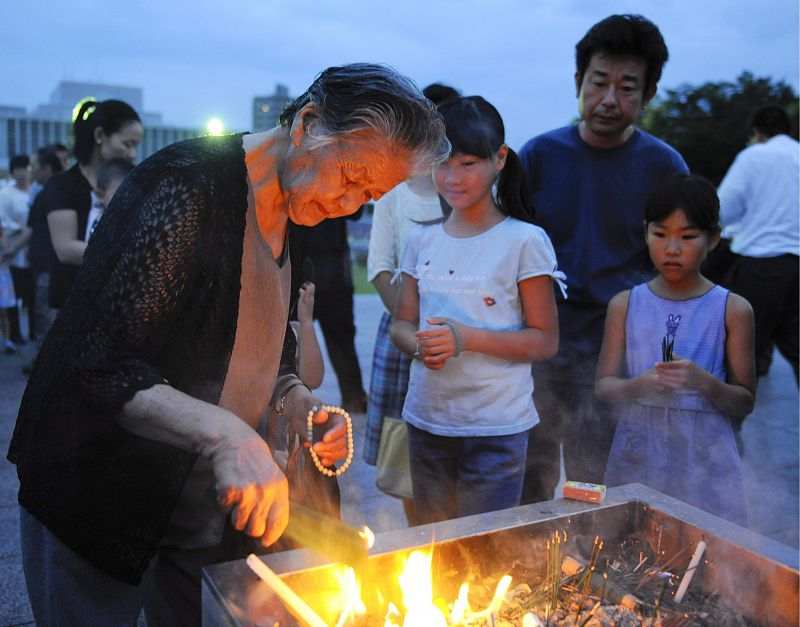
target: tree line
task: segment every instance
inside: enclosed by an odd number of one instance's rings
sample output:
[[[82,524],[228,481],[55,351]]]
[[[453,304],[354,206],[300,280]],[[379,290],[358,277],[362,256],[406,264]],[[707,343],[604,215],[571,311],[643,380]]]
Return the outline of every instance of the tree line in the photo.
[[[775,81],[767,77],[757,77],[745,70],[735,81],[707,82],[697,86],[685,84],[673,89],[668,89],[651,103],[640,122],[641,128],[667,142],[682,154],[692,173],[706,177],[718,186],[736,156],[748,143],[747,122],[750,113],[758,107],[770,104],[784,107],[793,121],[793,135],[796,140],[798,133],[798,97],[793,88],[783,81]]]

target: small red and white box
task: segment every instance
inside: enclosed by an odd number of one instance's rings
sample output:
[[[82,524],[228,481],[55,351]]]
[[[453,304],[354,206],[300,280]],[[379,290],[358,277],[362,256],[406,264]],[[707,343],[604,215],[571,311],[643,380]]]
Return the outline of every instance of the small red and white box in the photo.
[[[602,503],[606,492],[606,486],[601,484],[597,484],[573,481],[567,481],[564,486],[562,496],[565,498],[595,503]]]

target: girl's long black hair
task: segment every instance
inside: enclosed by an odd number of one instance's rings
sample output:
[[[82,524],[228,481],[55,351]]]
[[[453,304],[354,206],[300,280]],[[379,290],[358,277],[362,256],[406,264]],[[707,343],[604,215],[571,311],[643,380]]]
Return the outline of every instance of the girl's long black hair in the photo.
[[[468,96],[445,102],[439,109],[445,123],[447,137],[452,146],[451,154],[460,153],[486,159],[494,157],[505,142],[505,133],[503,121],[496,108],[480,96]],[[496,186],[496,201],[499,209],[504,214],[526,222],[533,222],[534,209],[518,155],[509,148],[504,168],[500,171]],[[443,207],[449,216],[447,203],[440,197]]]

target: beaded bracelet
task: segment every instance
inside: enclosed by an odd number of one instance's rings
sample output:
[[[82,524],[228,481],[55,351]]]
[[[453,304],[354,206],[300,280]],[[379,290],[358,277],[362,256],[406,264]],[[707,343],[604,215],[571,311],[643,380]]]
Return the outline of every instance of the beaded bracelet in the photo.
[[[304,382],[298,378],[298,379],[290,384],[284,389],[283,393],[280,398],[279,404],[277,408],[277,413],[279,416],[283,416],[283,412],[285,408],[286,399],[288,395],[289,391],[296,387],[301,386],[308,388]]]
[[[337,477],[345,472],[352,461],[354,452],[352,422],[348,412],[341,408],[334,406],[326,405],[321,408],[330,413],[337,413],[344,416],[346,424],[347,450],[347,455],[345,461],[339,468],[332,470],[322,464],[318,456],[313,448],[313,417],[318,408],[316,406],[309,410],[307,418],[307,431],[310,454],[315,465],[319,472],[328,477]]]
[[[457,357],[462,353],[463,347],[461,336],[456,326],[451,320],[446,320],[442,323],[449,328],[453,334],[456,344],[456,349],[454,357]]]

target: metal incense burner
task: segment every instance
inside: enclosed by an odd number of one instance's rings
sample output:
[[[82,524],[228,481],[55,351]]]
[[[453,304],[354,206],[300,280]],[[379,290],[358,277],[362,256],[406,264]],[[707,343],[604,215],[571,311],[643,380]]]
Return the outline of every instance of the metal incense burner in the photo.
[[[546,541],[556,532],[567,532],[566,550],[575,555],[588,556],[596,535],[608,545],[618,544],[635,535],[670,555],[703,541],[707,544],[706,561],[690,584],[708,593],[717,593],[728,606],[756,624],[789,626],[798,624],[798,551],[641,485],[633,484],[609,489],[602,505],[561,499],[439,523],[379,534],[369,556],[371,573],[387,577],[396,572],[397,558],[434,543],[433,576],[459,568],[465,575],[477,566],[483,571],[504,572],[512,562],[527,561],[544,569]],[[204,568],[202,588],[203,625],[294,625],[298,624],[269,587],[258,579],[242,559]],[[262,556],[265,563],[312,607],[325,605],[325,590],[331,588],[331,567],[307,549]]]

